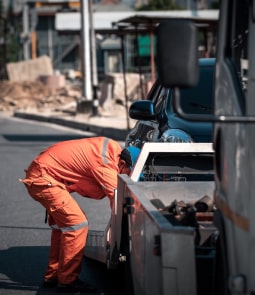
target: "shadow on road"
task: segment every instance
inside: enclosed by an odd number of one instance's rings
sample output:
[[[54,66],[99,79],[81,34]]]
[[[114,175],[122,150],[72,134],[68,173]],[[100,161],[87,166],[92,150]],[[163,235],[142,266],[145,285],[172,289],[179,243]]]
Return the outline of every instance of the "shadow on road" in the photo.
[[[33,291],[39,290],[38,289],[45,270],[48,258],[49,247],[33,246],[29,246],[27,247],[15,247],[9,248],[5,250],[0,250],[0,275],[1,273],[0,284],[1,294],[9,294],[10,290]]]
[[[56,289],[45,289],[40,287],[42,278],[47,265],[49,251],[49,247],[41,246],[28,246],[26,247],[14,247],[4,250],[0,250],[0,295],[18,294],[20,290],[20,294],[25,294],[46,295],[57,294]],[[81,278],[82,279],[90,284],[95,286],[101,290],[106,295],[119,295],[123,294],[123,283],[120,271],[108,270],[105,264],[84,257]]]

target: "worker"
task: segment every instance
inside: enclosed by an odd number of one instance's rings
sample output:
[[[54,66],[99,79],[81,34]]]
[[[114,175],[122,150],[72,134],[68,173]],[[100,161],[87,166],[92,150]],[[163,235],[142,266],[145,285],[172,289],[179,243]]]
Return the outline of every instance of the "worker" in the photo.
[[[114,199],[114,192],[117,187],[117,174],[130,174],[131,170],[139,155],[140,150],[135,147],[129,147],[122,149],[116,141],[105,137],[93,137],[87,138],[63,141],[55,144],[42,151],[32,162],[26,171],[26,179],[20,179],[25,185],[32,198],[39,202],[45,207],[48,214],[48,224],[52,228],[51,241],[49,260],[42,286],[45,287],[57,287],[60,292],[85,291],[93,292],[97,290],[79,279],[79,275],[81,271],[82,261],[88,230],[88,221],[86,215],[71,195],[72,192],[76,192],[82,196],[94,199],[101,199],[107,196],[109,199],[109,204],[113,209]]]

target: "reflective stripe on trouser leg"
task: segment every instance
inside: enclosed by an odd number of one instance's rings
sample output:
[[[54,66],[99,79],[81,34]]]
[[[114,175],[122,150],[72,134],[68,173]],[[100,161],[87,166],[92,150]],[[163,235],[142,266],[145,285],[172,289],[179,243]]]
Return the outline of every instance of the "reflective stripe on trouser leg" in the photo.
[[[61,232],[65,232],[78,230],[87,226],[88,226],[88,222],[86,221],[85,221],[81,223],[76,225],[60,228],[55,224],[50,226],[52,229],[57,229],[61,231]]]

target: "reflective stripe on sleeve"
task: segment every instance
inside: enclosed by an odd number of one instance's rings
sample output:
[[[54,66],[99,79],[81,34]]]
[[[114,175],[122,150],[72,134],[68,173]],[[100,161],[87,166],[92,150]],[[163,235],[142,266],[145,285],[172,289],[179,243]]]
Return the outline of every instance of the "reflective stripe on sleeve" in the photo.
[[[108,162],[107,156],[106,155],[107,147],[109,140],[109,138],[106,138],[104,141],[102,152],[102,157],[105,164],[109,163]]]
[[[86,222],[83,222],[79,224],[67,227],[59,228],[58,225],[55,224],[50,226],[52,229],[57,229],[63,231],[61,232],[75,231],[85,227],[88,226],[88,221],[84,221]]]

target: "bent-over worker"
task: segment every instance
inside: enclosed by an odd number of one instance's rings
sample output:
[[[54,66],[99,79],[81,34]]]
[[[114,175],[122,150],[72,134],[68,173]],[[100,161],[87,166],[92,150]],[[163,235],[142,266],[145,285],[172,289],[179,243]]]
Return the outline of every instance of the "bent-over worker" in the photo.
[[[130,147],[122,149],[116,141],[105,137],[93,137],[91,138],[69,140],[57,143],[51,146],[39,154],[31,163],[26,171],[26,178],[19,181],[24,183],[28,191],[32,198],[39,202],[46,208],[48,215],[48,222],[52,230],[49,260],[43,283],[43,287],[57,287],[61,292],[80,291],[84,290],[92,292],[94,289],[79,279],[79,275],[81,270],[82,260],[88,232],[88,222],[85,214],[70,193],[76,192],[82,196],[94,199],[101,199],[107,196],[110,201],[111,208],[114,202],[114,191],[117,187],[117,174],[130,174],[132,168],[139,155],[140,150],[135,147]]]

